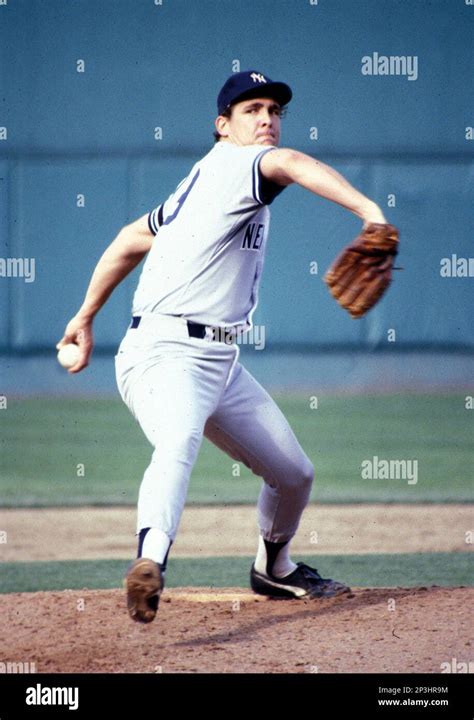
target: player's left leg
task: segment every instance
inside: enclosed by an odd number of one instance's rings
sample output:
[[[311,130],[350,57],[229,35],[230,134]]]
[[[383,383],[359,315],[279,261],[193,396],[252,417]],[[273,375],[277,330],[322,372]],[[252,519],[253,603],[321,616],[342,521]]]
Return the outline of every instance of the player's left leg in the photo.
[[[216,409],[207,421],[204,430],[205,436],[232,457],[243,463],[264,480],[258,503],[258,521],[263,538],[276,543],[289,541],[296,533],[302,513],[308,502],[314,475],[313,465],[301,446],[283,413],[272,398],[241,364],[237,364],[231,381],[224,392]]]
[[[296,596],[329,597],[349,590],[346,586],[331,580],[322,579],[316,571],[301,563],[297,564],[292,561],[289,554],[289,544],[296,532],[303,512],[308,502],[314,474],[313,465],[303,450],[287,420],[273,399],[246,369],[237,363],[232,378],[223,395],[215,412],[207,419],[204,435],[233,458],[245,464],[264,480],[258,503],[258,521],[260,529],[259,545],[256,560],[251,572],[251,582],[254,590],[263,594],[279,596]]]

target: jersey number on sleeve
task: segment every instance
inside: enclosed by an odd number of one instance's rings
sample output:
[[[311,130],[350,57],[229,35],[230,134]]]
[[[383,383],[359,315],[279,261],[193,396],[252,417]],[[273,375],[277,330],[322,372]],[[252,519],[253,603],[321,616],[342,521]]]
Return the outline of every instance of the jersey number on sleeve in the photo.
[[[187,188],[182,194],[177,201],[177,205],[173,213],[167,216],[163,221],[162,225],[167,225],[171,223],[177,216],[185,201],[198,178],[200,173],[200,169],[199,168],[192,178]]]

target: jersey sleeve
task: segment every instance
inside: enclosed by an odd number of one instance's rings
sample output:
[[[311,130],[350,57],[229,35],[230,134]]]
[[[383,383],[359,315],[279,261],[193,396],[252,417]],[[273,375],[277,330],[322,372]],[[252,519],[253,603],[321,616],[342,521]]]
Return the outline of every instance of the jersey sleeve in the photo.
[[[153,235],[156,235],[160,226],[162,225],[163,221],[163,204],[160,204],[157,208],[148,213],[148,224],[149,228]]]
[[[268,205],[286,188],[264,177],[261,172],[260,167],[261,158],[267,153],[277,149],[275,146],[265,147],[255,145],[241,147],[235,150],[236,155],[232,170],[231,190],[235,205],[243,209],[252,205]]]
[[[264,153],[261,154],[257,162],[258,176],[257,180],[259,196],[262,204],[268,205],[272,203],[275,198],[284,190],[286,186],[280,185],[263,176],[260,170],[260,160]]]
[[[149,212],[148,217],[148,225],[151,232],[156,235],[159,229],[163,224],[167,224],[173,220],[179,210],[187,195],[192,188],[199,174],[199,169],[196,173],[196,168],[199,166],[197,162],[193,167],[190,173],[181,180],[176,189],[165,201]],[[190,181],[189,188],[183,192],[181,189],[189,179]]]

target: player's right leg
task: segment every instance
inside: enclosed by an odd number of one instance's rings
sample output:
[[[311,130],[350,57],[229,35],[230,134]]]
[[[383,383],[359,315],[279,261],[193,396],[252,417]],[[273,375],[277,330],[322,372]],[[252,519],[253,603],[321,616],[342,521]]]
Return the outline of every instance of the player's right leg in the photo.
[[[155,616],[160,594],[163,588],[166,562],[170,547],[176,536],[187,493],[189,479],[201,445],[205,421],[213,411],[224,388],[235,354],[234,349],[188,337],[166,337],[152,343],[142,331],[121,345],[116,360],[117,381],[122,397],[154,448],[151,461],[144,474],[139,493],[137,524],[139,539],[138,558],[130,569],[126,580],[127,584],[129,613],[136,621],[149,622]]]

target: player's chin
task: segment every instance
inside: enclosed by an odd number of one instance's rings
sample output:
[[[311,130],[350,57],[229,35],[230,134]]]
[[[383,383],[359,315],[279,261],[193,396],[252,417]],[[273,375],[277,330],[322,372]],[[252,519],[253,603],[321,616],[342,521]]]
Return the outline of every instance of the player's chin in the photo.
[[[257,138],[256,144],[265,145],[272,146],[277,145],[277,140],[272,136],[262,136],[264,137]]]

